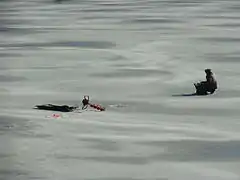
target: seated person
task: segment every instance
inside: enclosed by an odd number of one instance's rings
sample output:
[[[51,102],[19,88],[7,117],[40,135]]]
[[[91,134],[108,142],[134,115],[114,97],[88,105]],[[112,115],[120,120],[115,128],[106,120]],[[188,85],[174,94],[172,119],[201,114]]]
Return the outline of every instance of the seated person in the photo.
[[[206,81],[203,81],[197,84],[194,84],[197,90],[199,87],[200,86],[201,86],[201,90],[206,92],[203,92],[203,94],[208,94],[208,92],[212,94],[214,93],[217,88],[217,82],[214,77],[212,72],[211,69],[205,69],[206,77]]]

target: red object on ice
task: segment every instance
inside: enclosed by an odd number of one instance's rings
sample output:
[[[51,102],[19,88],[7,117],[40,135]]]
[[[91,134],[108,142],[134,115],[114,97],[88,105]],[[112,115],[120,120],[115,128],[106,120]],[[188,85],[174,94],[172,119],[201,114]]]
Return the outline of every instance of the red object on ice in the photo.
[[[52,117],[57,118],[62,117],[58,114],[53,114]]]
[[[91,107],[98,110],[103,111],[105,111],[105,108],[97,104],[90,104],[89,102],[90,107]]]

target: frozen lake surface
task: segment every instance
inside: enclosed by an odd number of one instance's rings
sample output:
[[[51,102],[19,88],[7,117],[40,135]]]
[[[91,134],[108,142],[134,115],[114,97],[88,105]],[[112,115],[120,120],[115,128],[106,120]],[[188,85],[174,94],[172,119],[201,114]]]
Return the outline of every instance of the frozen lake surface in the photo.
[[[240,1],[236,0],[117,0],[69,0],[58,2],[47,0],[1,0],[0,5],[0,163],[0,180],[25,180],[29,179],[58,180],[240,180],[240,175],[240,50]],[[53,111],[39,111],[32,109],[35,105],[48,103],[74,105],[81,105],[82,96],[90,94],[91,101],[102,104],[107,110],[103,112],[86,111],[82,113],[59,113],[61,118],[52,118]],[[204,68],[211,68],[215,74],[218,81],[219,88],[215,94],[207,97],[175,96],[194,92],[193,83],[205,79]]]

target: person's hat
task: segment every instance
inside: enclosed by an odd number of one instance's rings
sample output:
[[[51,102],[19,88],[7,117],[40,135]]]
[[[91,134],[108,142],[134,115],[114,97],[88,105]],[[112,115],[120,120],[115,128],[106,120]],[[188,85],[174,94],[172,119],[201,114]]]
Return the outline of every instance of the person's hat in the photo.
[[[211,69],[205,69],[205,72],[208,73],[212,73]]]

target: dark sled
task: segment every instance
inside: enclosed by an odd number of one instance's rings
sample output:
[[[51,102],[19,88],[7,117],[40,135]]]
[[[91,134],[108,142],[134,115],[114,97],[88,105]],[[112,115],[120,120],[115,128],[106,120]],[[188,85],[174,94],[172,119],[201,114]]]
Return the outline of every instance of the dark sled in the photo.
[[[67,112],[71,112],[78,108],[79,107],[74,106],[60,105],[47,104],[43,105],[37,105],[36,104],[35,109],[45,110],[54,111]]]
[[[206,88],[205,84],[200,82],[201,83],[194,83],[194,84],[196,91],[195,93],[182,94],[176,95],[172,95],[176,97],[177,96],[204,96],[209,95],[209,94]]]

